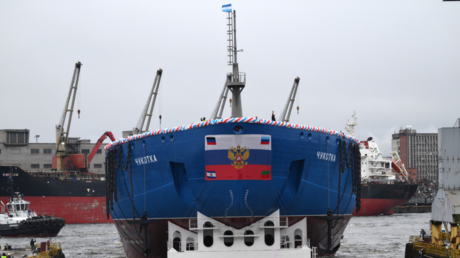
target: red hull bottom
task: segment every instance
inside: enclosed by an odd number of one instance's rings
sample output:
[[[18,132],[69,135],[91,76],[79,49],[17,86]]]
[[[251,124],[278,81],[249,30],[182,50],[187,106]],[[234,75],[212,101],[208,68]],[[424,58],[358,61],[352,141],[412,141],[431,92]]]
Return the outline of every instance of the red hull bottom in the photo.
[[[105,197],[45,197],[25,196],[25,201],[30,201],[30,205],[29,209],[36,212],[37,215],[52,215],[64,218],[67,224],[94,223],[112,223],[113,221],[111,217],[107,221],[106,210],[106,201]],[[0,200],[4,203],[8,203],[8,197],[1,195]]]
[[[393,213],[393,208],[397,206],[407,202],[409,200],[405,199],[361,199],[361,209],[357,214],[356,209],[356,207],[353,213],[353,216],[374,216],[382,214],[388,215],[392,215]]]

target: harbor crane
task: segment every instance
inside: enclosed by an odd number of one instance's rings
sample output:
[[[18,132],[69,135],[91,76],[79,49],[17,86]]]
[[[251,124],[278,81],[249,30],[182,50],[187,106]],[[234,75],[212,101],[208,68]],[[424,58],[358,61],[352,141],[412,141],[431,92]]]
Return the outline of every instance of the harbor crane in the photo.
[[[88,165],[89,165],[97,152],[97,151],[102,144],[102,143],[108,136],[110,139],[110,140],[114,141],[116,140],[112,133],[113,132],[107,131],[98,139],[95,146],[91,152],[88,157]]]
[[[56,169],[61,172],[64,168],[64,159],[67,155],[66,150],[66,144],[67,144],[72,117],[76,94],[77,93],[79,78],[82,64],[79,60],[75,65],[74,71],[68,95],[60,121],[58,125],[56,125]],[[66,127],[64,127],[66,120],[67,114],[68,116]]]
[[[289,122],[290,117],[293,105],[294,105],[295,99],[300,79],[299,77],[298,77],[294,79],[294,83],[285,106],[281,114],[282,123],[283,122]]]
[[[158,93],[159,87],[161,81],[162,73],[162,69],[160,68],[161,69],[157,70],[156,76],[150,93],[147,100],[146,104],[143,110],[136,126],[133,130],[133,134],[140,134],[149,130],[149,127],[155,104]],[[145,122],[145,121],[148,116],[148,119],[146,123]],[[145,124],[145,128],[144,127]]]
[[[76,62],[68,95],[60,121],[58,125],[56,125],[56,155],[52,157],[52,168],[60,172],[67,170],[77,170],[81,172],[87,172],[90,164],[97,151],[104,140],[108,137],[114,142],[115,138],[111,132],[105,132],[99,139],[89,155],[85,153],[73,153],[67,150],[68,138],[74,109],[75,99],[78,88],[79,78],[82,64],[80,62]]]

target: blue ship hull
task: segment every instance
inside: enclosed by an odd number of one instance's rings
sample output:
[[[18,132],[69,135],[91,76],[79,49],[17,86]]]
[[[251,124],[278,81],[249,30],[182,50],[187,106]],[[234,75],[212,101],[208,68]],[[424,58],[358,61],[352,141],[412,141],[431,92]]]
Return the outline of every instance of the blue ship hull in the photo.
[[[327,222],[317,216],[326,216],[329,208],[333,213],[345,217],[332,230],[332,247],[338,246],[346,226],[355,208],[356,198],[354,191],[356,184],[354,165],[359,156],[354,157],[353,147],[356,140],[331,131],[315,128],[308,130],[292,125],[276,126],[264,120],[260,123],[226,123],[212,120],[212,125],[200,127],[200,123],[192,129],[181,127],[148,133],[115,142],[107,146],[107,205],[116,224],[128,257],[143,257],[144,235],[132,232],[139,229],[142,215],[147,219],[148,245],[151,252],[149,257],[166,257],[167,220],[188,229],[188,218],[196,218],[198,212],[238,229],[242,228],[278,210],[281,216],[288,217],[291,224],[306,217],[308,222],[308,236],[313,246],[328,246]],[[207,139],[210,135],[217,137],[239,137],[247,135],[268,136],[271,144],[269,164],[270,168],[269,180],[261,175],[261,180],[245,180],[244,177],[232,180],[215,180],[206,168],[210,161],[206,157]],[[228,157],[228,166],[236,163]],[[227,157],[221,157],[223,163]]]

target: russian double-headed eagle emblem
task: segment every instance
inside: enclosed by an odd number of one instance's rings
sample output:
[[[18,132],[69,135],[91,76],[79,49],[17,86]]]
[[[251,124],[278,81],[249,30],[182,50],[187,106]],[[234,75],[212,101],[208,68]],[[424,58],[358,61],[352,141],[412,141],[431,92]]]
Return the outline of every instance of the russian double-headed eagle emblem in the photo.
[[[233,161],[232,166],[237,169],[242,169],[244,165],[246,165],[249,163],[245,162],[249,157],[250,153],[250,152],[248,148],[246,147],[240,148],[239,144],[237,147],[238,148],[230,147],[228,151],[228,158]]]

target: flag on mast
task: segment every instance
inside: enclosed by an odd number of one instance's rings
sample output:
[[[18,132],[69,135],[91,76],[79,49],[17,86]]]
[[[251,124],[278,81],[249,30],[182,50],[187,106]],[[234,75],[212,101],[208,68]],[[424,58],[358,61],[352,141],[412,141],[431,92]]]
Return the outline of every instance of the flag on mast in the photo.
[[[225,12],[232,12],[232,9],[231,4],[226,4],[228,5],[223,5],[222,7],[222,11]]]

